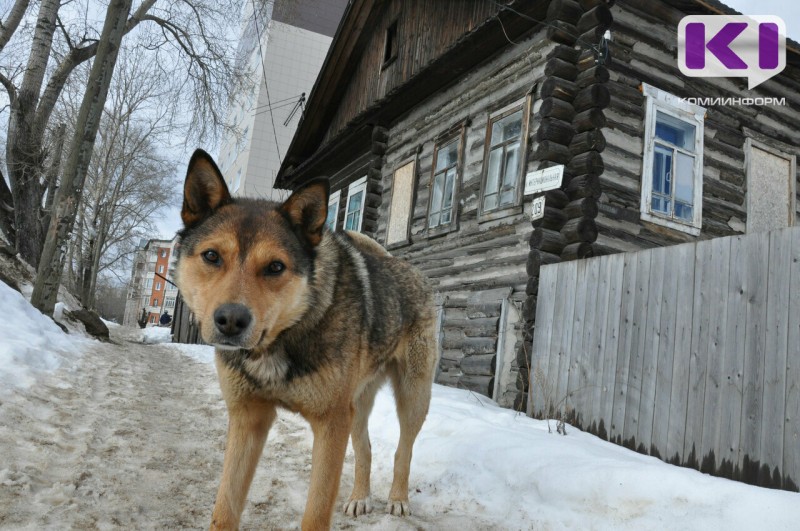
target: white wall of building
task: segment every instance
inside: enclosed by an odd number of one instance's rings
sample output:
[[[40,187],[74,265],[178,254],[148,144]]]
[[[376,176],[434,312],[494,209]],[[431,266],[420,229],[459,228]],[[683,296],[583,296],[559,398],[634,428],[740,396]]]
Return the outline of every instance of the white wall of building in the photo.
[[[252,86],[244,91],[232,105],[229,114],[229,123],[235,125],[239,137],[232,135],[223,140],[218,162],[228,185],[234,195],[274,199],[284,199],[288,192],[273,189],[274,180],[280,167],[280,162],[288,149],[300,118],[300,110],[284,125],[301,93],[309,95],[332,41],[331,37],[271,19],[262,31],[261,50],[256,46],[247,58],[259,90]],[[270,113],[270,100],[272,104],[272,117]]]

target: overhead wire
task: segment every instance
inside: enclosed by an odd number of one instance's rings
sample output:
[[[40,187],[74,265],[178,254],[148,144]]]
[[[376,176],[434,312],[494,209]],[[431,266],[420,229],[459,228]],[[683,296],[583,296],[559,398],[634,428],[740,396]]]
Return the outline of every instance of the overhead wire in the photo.
[[[270,98],[263,51],[261,41],[262,40],[261,33],[258,26],[258,20],[257,16],[258,10],[255,3],[255,0],[251,0],[253,8],[253,16],[256,33],[258,36],[258,50],[261,61],[261,65],[264,83],[267,99],[274,138],[279,164],[282,165],[282,158],[281,156],[277,138],[277,130],[275,124],[272,105]]]

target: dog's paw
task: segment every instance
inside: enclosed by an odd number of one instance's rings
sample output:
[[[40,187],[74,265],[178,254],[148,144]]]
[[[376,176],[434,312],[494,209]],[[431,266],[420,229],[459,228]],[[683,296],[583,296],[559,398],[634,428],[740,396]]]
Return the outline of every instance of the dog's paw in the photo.
[[[410,516],[411,514],[410,505],[408,500],[390,500],[387,505],[386,512],[389,514],[396,516]]]
[[[372,512],[372,507],[368,498],[364,499],[360,499],[350,500],[344,504],[343,511],[347,516],[356,517]]]

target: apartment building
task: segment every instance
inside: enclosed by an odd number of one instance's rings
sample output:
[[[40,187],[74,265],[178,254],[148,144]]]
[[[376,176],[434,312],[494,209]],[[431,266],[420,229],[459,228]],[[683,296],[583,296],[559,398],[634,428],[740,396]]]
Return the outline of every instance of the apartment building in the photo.
[[[166,311],[172,316],[174,312],[175,303],[178,292],[177,288],[173,283],[173,275],[176,259],[174,251],[176,239],[170,240],[153,239],[142,241],[134,259],[127,297],[126,308],[123,322],[124,326],[137,326],[144,310],[148,326],[153,326],[157,324],[161,314]]]
[[[303,113],[305,98],[310,94],[348,0],[276,0],[260,3],[254,12],[254,2],[245,2],[242,17],[242,31],[237,52],[237,59],[241,67],[252,73],[252,83],[241,91],[231,103],[227,120],[234,132],[224,138],[217,161],[233,195],[280,199],[285,192],[273,190],[275,177]]]

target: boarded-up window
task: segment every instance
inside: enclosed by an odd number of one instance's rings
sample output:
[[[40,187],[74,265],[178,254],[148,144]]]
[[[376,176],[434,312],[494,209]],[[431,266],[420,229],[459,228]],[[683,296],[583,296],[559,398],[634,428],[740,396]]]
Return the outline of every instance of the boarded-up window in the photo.
[[[794,225],[795,217],[795,157],[765,145],[747,137],[745,145],[747,180],[747,233],[761,232],[779,229]]]
[[[392,194],[386,240],[387,245],[402,243],[408,240],[409,221],[411,214],[414,186],[415,163],[413,161],[406,164],[394,172],[392,186]]]

